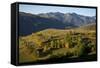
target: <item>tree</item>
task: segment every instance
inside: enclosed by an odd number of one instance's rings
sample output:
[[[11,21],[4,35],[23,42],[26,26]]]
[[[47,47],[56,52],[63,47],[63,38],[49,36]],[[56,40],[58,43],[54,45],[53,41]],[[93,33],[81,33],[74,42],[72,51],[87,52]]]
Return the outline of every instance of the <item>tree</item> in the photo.
[[[60,40],[57,40],[57,48],[60,48]]]
[[[69,46],[70,48],[72,43],[72,38],[70,34],[66,34],[65,39],[65,44],[66,42]]]
[[[82,41],[82,37],[80,35],[78,38],[76,49],[76,55],[79,56],[83,56],[87,54],[86,51],[86,46],[84,42]]]
[[[54,41],[52,39],[51,43],[50,47],[51,45],[51,48],[54,48]]]

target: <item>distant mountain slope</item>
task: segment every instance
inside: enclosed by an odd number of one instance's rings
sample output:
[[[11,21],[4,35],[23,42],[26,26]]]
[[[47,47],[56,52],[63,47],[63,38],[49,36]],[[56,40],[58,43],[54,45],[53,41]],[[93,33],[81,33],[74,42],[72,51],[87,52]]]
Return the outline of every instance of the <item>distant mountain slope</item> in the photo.
[[[91,17],[79,15],[75,13],[68,13],[64,14],[59,12],[57,12],[43,13],[35,15],[36,14],[32,14],[21,12],[19,12],[19,34],[20,36],[27,35],[31,34],[31,33],[43,30],[49,28],[63,29],[68,28],[73,28],[83,26],[89,24],[95,23],[95,17]]]
[[[57,28],[62,29],[66,26],[65,25],[58,21],[50,18],[44,18],[36,15],[32,15],[25,13],[20,13],[19,16],[19,26],[20,30],[19,31],[20,35],[27,35],[32,33],[33,32],[39,31],[47,28]]]
[[[81,29],[90,30],[96,30],[96,24],[91,24],[84,26],[80,27]]]
[[[66,13],[66,14],[58,12],[51,12],[49,13],[44,13],[38,14],[39,16],[47,18],[52,18],[56,20],[58,20],[65,24],[71,23],[77,26],[81,26],[87,24],[89,24],[95,22],[95,16],[91,17],[87,16],[79,15],[75,13]]]

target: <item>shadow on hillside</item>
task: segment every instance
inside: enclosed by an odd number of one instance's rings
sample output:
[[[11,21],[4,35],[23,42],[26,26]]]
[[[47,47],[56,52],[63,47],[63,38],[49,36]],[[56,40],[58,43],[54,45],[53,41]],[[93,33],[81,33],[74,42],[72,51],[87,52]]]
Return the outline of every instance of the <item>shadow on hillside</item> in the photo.
[[[78,62],[84,62],[93,61],[97,61],[97,54],[92,54],[94,55],[83,56],[85,57],[72,58],[60,57],[62,58],[53,58],[46,60],[42,60],[35,62],[24,63],[20,63],[20,65],[34,65],[47,64],[54,64],[61,63],[65,63]]]

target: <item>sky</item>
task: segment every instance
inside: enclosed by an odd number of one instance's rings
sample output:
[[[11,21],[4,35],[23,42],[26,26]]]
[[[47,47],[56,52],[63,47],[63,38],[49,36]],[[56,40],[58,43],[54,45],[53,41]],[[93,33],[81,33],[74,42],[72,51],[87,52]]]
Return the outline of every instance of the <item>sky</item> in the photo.
[[[19,10],[20,12],[24,12],[34,14],[44,13],[55,12],[68,13],[75,13],[86,16],[96,16],[96,9],[94,8],[84,8],[80,7],[82,8],[76,7],[68,7],[54,6],[50,6],[36,5],[32,5],[20,4],[19,6]]]

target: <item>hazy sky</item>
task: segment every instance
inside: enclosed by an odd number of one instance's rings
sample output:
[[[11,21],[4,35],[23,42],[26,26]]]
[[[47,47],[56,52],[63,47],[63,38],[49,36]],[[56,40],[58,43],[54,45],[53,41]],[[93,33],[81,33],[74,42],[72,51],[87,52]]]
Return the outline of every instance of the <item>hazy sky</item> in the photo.
[[[54,12],[68,13],[76,13],[81,15],[90,16],[96,16],[96,9],[94,8],[85,8],[71,7],[66,7],[52,6],[48,6],[34,5],[28,5],[20,4],[19,7],[19,11],[21,12],[25,12],[35,14],[43,13]]]

